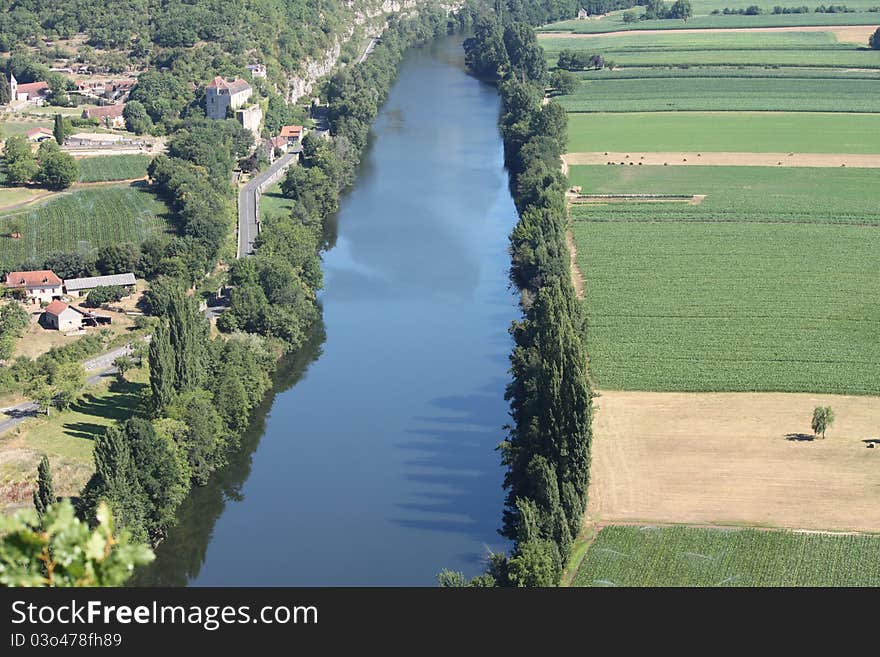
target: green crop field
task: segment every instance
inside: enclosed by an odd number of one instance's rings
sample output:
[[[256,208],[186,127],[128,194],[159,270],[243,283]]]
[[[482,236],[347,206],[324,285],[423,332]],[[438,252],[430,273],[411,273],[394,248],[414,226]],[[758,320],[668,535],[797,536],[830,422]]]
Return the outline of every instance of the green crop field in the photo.
[[[557,98],[558,102],[569,112],[623,112],[719,110],[764,111],[880,112],[880,80],[842,79],[800,79],[685,77],[662,79],[616,79],[583,81],[574,94]]]
[[[597,37],[574,38],[545,37],[540,40],[549,64],[555,67],[560,50],[570,50],[601,54],[606,60],[614,62],[615,67],[642,66],[650,67],[711,65],[723,67],[754,65],[776,66],[874,68],[880,67],[880,52],[855,43],[839,42],[831,32],[699,32],[695,33],[626,34]]]
[[[145,188],[136,186],[109,186],[104,188],[83,190],[61,195],[50,202],[21,211],[0,215],[0,266],[14,266],[28,259],[37,260],[53,252],[70,251],[92,253],[102,245],[121,242],[139,243],[150,235],[170,229],[166,217],[167,207]],[[12,217],[20,223],[22,236],[19,240],[6,237]]]
[[[736,15],[698,15],[695,9],[695,16],[686,22],[672,19],[650,20],[625,23],[622,18],[623,12],[616,12],[605,18],[598,20],[571,20],[547,25],[538,29],[544,32],[572,32],[580,34],[589,34],[636,30],[722,29],[731,28],[810,26],[873,25],[880,24],[880,13],[865,11],[846,13],[827,13],[785,14],[780,15],[764,14],[754,16]],[[865,9],[878,6],[875,0],[868,0],[868,4],[860,6]],[[714,3],[720,9],[734,4]],[[848,6],[856,8],[853,3],[846,2]],[[633,9],[635,13],[640,14],[644,11]],[[783,6],[795,6],[782,3]]]
[[[725,67],[677,65],[664,67],[632,67],[583,71],[575,73],[581,80],[592,81],[668,78],[712,78],[716,79],[733,78],[777,79],[783,78],[802,79],[831,79],[880,80],[880,69],[861,69],[857,70],[821,67],[808,67],[748,66]]]
[[[91,157],[78,160],[80,175],[79,182],[96,182],[137,179],[145,177],[152,157],[145,155],[116,155],[112,156]]]
[[[828,535],[795,533],[782,531],[726,530],[677,527],[648,527],[610,526],[603,528],[585,556],[574,581],[575,586],[842,586],[880,586],[880,561],[874,557],[880,547],[880,537],[868,535]]]
[[[573,222],[578,264],[585,279],[585,303],[588,319],[587,346],[597,387],[610,389],[672,391],[802,391],[880,395],[880,268],[880,228],[826,224],[660,222]]]
[[[875,184],[880,175],[878,169],[720,166],[631,167],[630,166],[572,166],[569,175],[572,184],[581,186],[585,194],[639,194],[706,195],[701,204],[630,202],[576,204],[572,206],[572,217],[595,221],[721,221],[802,222],[822,222],[880,224],[880,185]]]
[[[831,153],[880,153],[880,114],[753,112],[654,112],[650,113],[596,113],[574,114],[569,117],[567,152],[642,151],[709,151]]]

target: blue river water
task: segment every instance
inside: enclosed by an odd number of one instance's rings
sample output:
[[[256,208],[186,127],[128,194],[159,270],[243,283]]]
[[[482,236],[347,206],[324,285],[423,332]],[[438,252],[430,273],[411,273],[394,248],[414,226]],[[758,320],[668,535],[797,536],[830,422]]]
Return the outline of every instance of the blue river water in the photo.
[[[157,550],[157,562],[137,577],[140,584],[215,586],[331,586],[434,585],[436,573],[445,566],[473,576],[482,570],[488,550],[508,547],[499,534],[503,495],[498,446],[508,419],[504,394],[511,343],[507,328],[517,316],[516,300],[508,284],[507,237],[516,220],[497,127],[499,103],[495,89],[465,74],[460,39],[451,37],[409,53],[377,122],[355,187],[344,199],[337,219],[335,247],[324,255],[323,324],[303,352],[284,364],[275,389],[257,415],[240,455],[184,503],[179,524]]]

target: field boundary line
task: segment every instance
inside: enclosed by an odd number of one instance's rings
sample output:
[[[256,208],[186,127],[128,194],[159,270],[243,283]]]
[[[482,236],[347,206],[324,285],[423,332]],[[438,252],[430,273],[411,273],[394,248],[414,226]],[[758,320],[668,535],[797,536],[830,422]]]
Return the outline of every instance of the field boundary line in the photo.
[[[658,151],[633,151],[627,152],[596,151],[566,153],[563,159],[566,164],[566,169],[571,166],[593,166],[597,165],[614,166],[740,166],[763,167],[849,168],[880,168],[880,154],[814,153],[803,153],[710,151],[690,152]]]

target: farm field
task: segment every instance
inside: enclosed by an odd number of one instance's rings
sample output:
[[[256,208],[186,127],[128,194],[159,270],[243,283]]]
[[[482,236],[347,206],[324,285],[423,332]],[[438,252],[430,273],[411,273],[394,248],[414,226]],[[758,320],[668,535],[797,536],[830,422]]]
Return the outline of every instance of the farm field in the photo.
[[[880,153],[880,114],[809,113],[805,112],[656,112],[634,113],[583,113],[569,115],[568,152],[637,151],[716,151],[838,153]]]
[[[622,17],[623,12],[617,12],[598,20],[572,20],[549,24],[539,28],[539,32],[571,32],[577,34],[590,34],[623,31],[646,30],[715,29],[823,26],[878,25],[878,12],[861,11],[848,13],[826,13],[786,14],[776,15],[767,13],[755,16],[737,15],[708,15],[709,9],[698,9],[694,6],[694,16],[686,22],[674,19],[644,20],[626,24]],[[713,3],[713,7],[722,10],[724,6],[734,6],[729,3]],[[867,9],[876,6],[875,2],[859,8]],[[846,3],[850,7],[856,9],[855,3]],[[632,9],[639,15],[643,10]],[[772,5],[763,8],[772,10]]]
[[[877,470],[880,465],[880,451],[867,446],[880,440],[880,397],[795,393],[687,393],[602,390],[597,398],[587,519],[599,524],[644,523],[770,527],[797,529],[880,532],[880,506],[876,505]],[[810,423],[813,407],[831,405],[838,417],[824,438],[813,439]]]
[[[880,80],[880,69],[862,69],[858,70],[822,67],[737,66],[733,67],[699,66],[686,66],[676,65],[661,67],[645,67],[633,66],[622,68],[580,71],[576,73],[581,80],[590,81],[669,78],[705,78],[710,77],[714,79],[735,78],[778,79],[782,78],[803,79],[836,79]]]
[[[807,31],[749,32],[698,32],[676,32],[649,34],[623,34],[577,38],[544,36],[540,40],[549,64],[555,65],[560,51],[570,50],[601,54],[605,59],[614,62],[615,67],[642,66],[688,66],[711,65],[727,67],[748,65],[817,67],[877,68],[880,64],[880,52],[867,48],[867,36],[864,44],[837,41],[832,32]]]
[[[676,527],[657,527],[612,526],[603,528],[587,553],[573,584],[578,586],[880,586],[880,565],[874,557],[880,545],[880,536],[803,534],[779,531],[729,530]]]
[[[50,202],[7,213],[0,213],[0,234],[6,235],[10,220],[14,218],[21,226],[22,238],[0,237],[0,266],[14,266],[30,259],[38,260],[52,253],[64,251],[91,253],[102,245],[120,242],[139,243],[150,235],[169,229],[166,206],[144,186],[109,186],[96,189],[86,189],[58,195]]]
[[[77,159],[80,173],[79,182],[98,182],[122,180],[128,180],[146,177],[148,168],[152,158],[146,155],[116,155]]]
[[[643,202],[575,204],[570,211],[576,220],[605,221],[688,221],[807,222],[879,224],[880,188],[876,183],[880,176],[880,170],[861,168],[756,167],[744,166],[691,166],[674,167],[652,166],[570,166],[569,173],[571,184],[581,186],[584,194],[647,194],[706,195],[699,205]]]
[[[578,264],[585,280],[585,304],[589,322],[587,345],[594,377],[600,389],[692,391],[812,391],[833,393],[880,394],[880,271],[876,266],[880,253],[880,231],[873,227],[823,224],[574,221],[573,228]]]
[[[563,96],[557,100],[568,112],[603,112],[698,111],[705,110],[728,111],[857,112],[880,112],[880,80],[846,79],[704,77],[613,79],[584,80],[574,94]]]

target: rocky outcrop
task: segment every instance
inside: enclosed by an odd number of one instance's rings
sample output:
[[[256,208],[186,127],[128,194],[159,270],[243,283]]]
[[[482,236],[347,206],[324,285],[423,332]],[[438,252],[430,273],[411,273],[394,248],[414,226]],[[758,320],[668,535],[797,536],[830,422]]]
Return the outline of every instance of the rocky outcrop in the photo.
[[[297,73],[289,76],[286,95],[288,103],[294,103],[311,93],[317,82],[337,67],[343,45],[351,39],[357,27],[367,24],[374,27],[375,33],[381,33],[387,27],[384,18],[387,14],[403,12],[415,9],[427,0],[382,0],[382,3],[371,2],[369,6],[353,9],[352,23],[342,35],[337,35],[331,48],[320,59],[311,59],[304,61]],[[442,5],[449,11],[461,6],[464,2],[454,1]],[[366,4],[350,2],[350,6]]]

